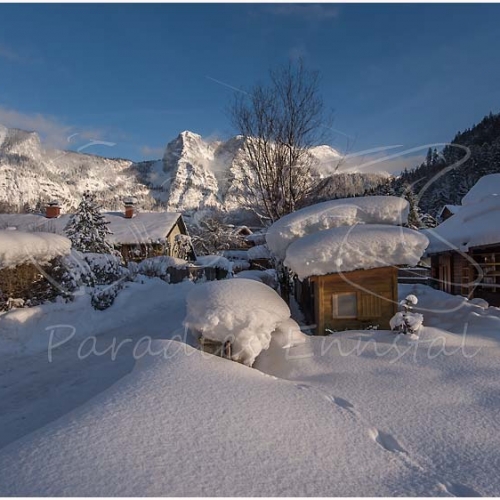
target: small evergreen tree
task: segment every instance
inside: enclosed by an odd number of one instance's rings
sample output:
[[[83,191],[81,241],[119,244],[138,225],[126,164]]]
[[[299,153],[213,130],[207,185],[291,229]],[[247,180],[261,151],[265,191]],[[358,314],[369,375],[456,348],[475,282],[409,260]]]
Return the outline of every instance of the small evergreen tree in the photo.
[[[107,235],[112,234],[108,227],[109,222],[105,220],[95,199],[95,195],[85,190],[82,200],[77,208],[76,212],[71,218],[65,229],[66,234],[71,241],[74,249],[86,253],[96,253],[115,254],[114,248],[106,239]]]

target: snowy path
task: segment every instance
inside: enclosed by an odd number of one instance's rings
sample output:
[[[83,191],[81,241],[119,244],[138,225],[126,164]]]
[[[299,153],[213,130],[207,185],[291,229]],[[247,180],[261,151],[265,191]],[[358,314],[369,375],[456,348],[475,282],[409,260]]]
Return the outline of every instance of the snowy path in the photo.
[[[168,338],[183,332],[181,324],[185,315],[185,293],[167,293],[176,291],[170,287],[159,286],[155,301],[140,314],[126,325],[108,329],[103,333],[97,323],[95,327],[96,340],[95,351],[102,352],[108,349],[106,354],[100,355],[90,354],[91,342],[82,343],[85,337],[69,341],[54,350],[52,362],[48,363],[48,355],[46,350],[38,354],[19,356],[3,355],[0,360],[0,448],[58,418],[84,403],[113,384],[132,371],[135,364],[133,351],[139,341],[145,336],[162,339]],[[117,347],[124,338],[128,340],[115,350],[116,356],[112,355],[110,347],[114,345]],[[79,359],[78,353],[79,347],[85,359]],[[142,350],[136,349],[139,356]]]

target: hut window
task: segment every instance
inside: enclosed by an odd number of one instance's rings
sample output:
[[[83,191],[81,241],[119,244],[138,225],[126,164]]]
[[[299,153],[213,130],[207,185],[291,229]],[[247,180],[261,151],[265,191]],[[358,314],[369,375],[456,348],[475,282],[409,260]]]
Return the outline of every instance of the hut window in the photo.
[[[335,318],[357,318],[357,294],[352,292],[348,293],[341,293],[332,295],[332,316]]]

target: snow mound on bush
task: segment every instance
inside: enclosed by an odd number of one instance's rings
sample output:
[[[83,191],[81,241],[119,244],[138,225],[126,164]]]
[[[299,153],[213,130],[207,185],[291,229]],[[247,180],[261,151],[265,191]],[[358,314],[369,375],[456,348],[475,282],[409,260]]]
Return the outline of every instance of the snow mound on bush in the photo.
[[[187,313],[184,323],[186,327],[208,339],[224,343],[229,340],[232,344],[232,359],[251,366],[261,351],[268,348],[271,340],[271,334],[279,324],[290,317],[290,311],[287,305],[276,292],[268,286],[256,281],[247,279],[231,279],[197,285],[187,296]]]
[[[276,221],[267,231],[266,240],[270,250],[278,257],[284,259],[287,247],[296,239],[319,231],[341,226],[349,226],[362,223],[371,224],[385,224],[398,225],[407,221],[409,209],[409,203],[402,198],[390,196],[373,196],[359,198],[337,199],[321,203],[299,210]]]
[[[297,274],[300,280],[310,276],[390,266],[403,265],[413,266],[418,263],[428,243],[427,237],[421,233],[407,228],[384,225],[366,225],[363,224],[351,227],[342,227],[334,228],[303,237],[290,245],[286,253],[284,264]]]
[[[159,256],[145,259],[138,263],[137,267],[137,271],[142,274],[149,276],[165,276],[168,272],[169,268],[182,269],[188,266],[188,262],[182,259],[170,256]]]
[[[207,267],[211,267],[225,270],[231,273],[232,269],[232,263],[228,259],[223,256],[219,255],[206,255],[202,256],[198,256],[195,264]]]
[[[35,262],[40,265],[46,265],[52,260],[57,257],[69,255],[71,251],[71,241],[65,237],[51,233],[37,232],[30,233],[13,230],[0,230],[0,269],[7,268],[12,268],[23,264]]]

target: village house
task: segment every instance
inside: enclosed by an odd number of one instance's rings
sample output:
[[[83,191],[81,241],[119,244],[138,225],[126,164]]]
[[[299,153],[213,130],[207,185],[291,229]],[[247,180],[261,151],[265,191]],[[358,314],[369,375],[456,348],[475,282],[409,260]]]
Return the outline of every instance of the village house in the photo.
[[[437,227],[426,231],[430,243],[427,253],[431,261],[432,282],[435,287],[448,293],[465,296],[470,299],[480,298],[485,300],[491,305],[500,307],[500,174],[491,174],[481,178],[462,200],[462,204],[456,212]]]
[[[140,261],[146,258],[165,255],[188,260],[195,260],[194,251],[189,239],[187,230],[181,214],[170,212],[143,212],[138,210],[133,199],[125,199],[123,212],[104,212],[105,219],[109,222],[108,227],[112,234],[108,236],[108,240],[122,255],[125,262],[132,261]],[[65,235],[65,229],[70,219],[72,214],[61,214],[61,209],[57,200],[48,204],[44,214],[0,214],[0,229],[16,229],[20,231],[42,231]]]

